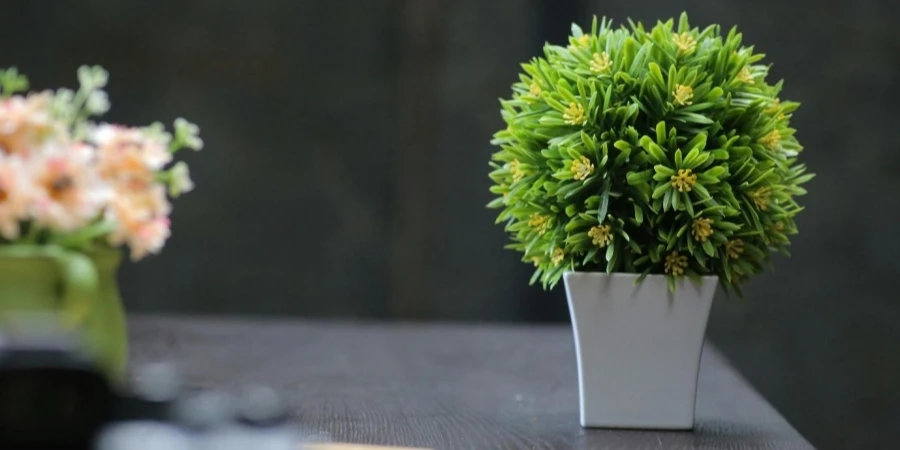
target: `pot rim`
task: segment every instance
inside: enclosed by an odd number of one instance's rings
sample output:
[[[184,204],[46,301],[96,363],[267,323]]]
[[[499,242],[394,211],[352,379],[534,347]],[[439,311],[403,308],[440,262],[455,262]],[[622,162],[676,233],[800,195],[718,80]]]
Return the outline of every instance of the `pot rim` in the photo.
[[[614,272],[610,273],[595,271],[567,271],[562,275],[566,279],[578,277],[591,278],[617,278],[635,280],[637,280],[642,274],[627,272]],[[645,277],[645,280],[665,280],[669,278],[669,275],[659,274],[650,274]],[[710,281],[718,280],[720,276],[714,275],[706,275],[699,277],[703,280]],[[689,278],[684,276],[683,280],[688,281],[693,281]]]

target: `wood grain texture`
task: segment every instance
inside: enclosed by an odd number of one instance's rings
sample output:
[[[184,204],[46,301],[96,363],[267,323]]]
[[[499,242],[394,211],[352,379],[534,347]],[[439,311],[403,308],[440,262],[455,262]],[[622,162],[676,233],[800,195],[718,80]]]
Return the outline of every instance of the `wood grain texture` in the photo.
[[[233,390],[246,383],[263,383],[281,391],[291,405],[296,426],[313,440],[448,449],[807,449],[812,447],[709,345],[703,352],[694,432],[662,432],[615,430],[584,430],[578,423],[577,380],[574,350],[570,328],[555,326],[506,326],[410,324],[372,324],[270,320],[204,319],[139,316],[130,319],[133,364],[170,360],[178,364],[190,386]]]

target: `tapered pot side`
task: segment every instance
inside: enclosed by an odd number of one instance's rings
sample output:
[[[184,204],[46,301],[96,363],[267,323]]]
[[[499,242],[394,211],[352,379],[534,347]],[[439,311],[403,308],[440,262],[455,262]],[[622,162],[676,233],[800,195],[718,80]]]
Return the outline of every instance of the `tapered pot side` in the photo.
[[[650,275],[637,285],[638,274],[579,272],[570,272],[563,275],[570,311],[577,357],[581,425],[589,427],[668,429],[689,429],[693,427],[695,401],[700,358],[711,305],[718,282],[718,277],[702,277],[700,284],[687,280],[678,283],[674,293],[668,289],[666,275]]]

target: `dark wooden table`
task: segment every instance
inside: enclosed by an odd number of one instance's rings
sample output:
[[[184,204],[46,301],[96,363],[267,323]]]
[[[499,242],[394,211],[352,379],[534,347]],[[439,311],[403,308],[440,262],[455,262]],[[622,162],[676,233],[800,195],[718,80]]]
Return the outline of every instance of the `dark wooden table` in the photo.
[[[451,449],[758,449],[790,449],[811,448],[810,444],[709,345],[703,352],[694,432],[585,430],[578,423],[577,380],[574,350],[570,328],[561,326],[436,325],[426,324],[367,324],[270,320],[202,319],[140,316],[130,318],[133,363],[168,361],[177,363],[190,385],[211,388],[235,389],[246,383],[262,383],[281,391],[292,406],[297,426],[316,440]]]

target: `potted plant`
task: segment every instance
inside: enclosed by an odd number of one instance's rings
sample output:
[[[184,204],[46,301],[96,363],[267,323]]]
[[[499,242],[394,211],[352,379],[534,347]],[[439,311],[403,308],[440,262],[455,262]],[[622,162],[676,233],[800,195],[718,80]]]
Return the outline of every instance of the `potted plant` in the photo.
[[[170,197],[177,197],[193,188],[185,162],[172,163],[174,153],[183,148],[199,150],[202,146],[197,127],[181,118],[175,121],[174,135],[167,133],[159,122],[143,129],[90,122],[90,118],[104,113],[110,106],[104,89],[108,74],[100,67],[80,67],[77,73],[80,87],[76,92],[68,89],[28,93],[28,80],[14,69],[0,70],[0,328],[24,313],[42,313],[60,324],[84,335],[86,348],[113,378],[124,374],[127,357],[127,339],[121,302],[115,278],[121,257],[118,248],[127,245],[133,261],[160,251],[170,234]]]
[[[799,103],[779,100],[782,83],[770,84],[766,79],[769,70],[753,47],[743,46],[741,34],[734,29],[724,36],[717,24],[702,29],[691,27],[684,13],[680,19],[657,23],[651,30],[630,21],[628,27],[613,27],[611,21],[595,19],[587,33],[574,24],[568,46],[545,45],[543,56],[525,63],[510,99],[500,100],[506,128],[496,133],[492,142],[501,149],[492,155],[491,192],[499,196],[488,205],[501,210],[497,219],[514,241],[507,247],[522,253],[522,260],[537,266],[531,281],[551,289],[562,278],[566,287],[578,358],[581,424],[585,426],[691,429],[699,361],[709,311],[716,285],[739,292],[740,284],[766,268],[773,250],[787,254],[788,236],[798,232],[793,217],[802,210],[794,198],[805,193],[801,185],[813,177],[796,159],[801,147],[789,122]]]

